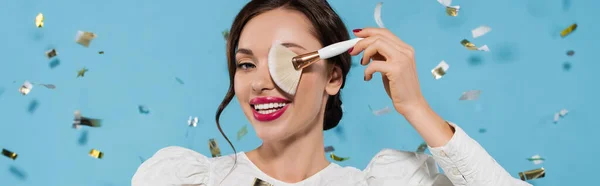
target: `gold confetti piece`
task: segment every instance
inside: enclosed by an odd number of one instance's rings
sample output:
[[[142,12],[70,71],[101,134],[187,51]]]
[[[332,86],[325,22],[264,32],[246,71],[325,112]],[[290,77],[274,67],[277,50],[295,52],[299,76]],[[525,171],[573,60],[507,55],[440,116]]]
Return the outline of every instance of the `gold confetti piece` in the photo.
[[[527,160],[531,161],[535,164],[537,165],[542,163],[546,160],[545,159],[538,155],[535,155],[530,158],[527,158]]]
[[[483,25],[481,26],[480,26],[472,30],[472,34],[473,38],[481,37],[482,36],[486,34],[491,31],[491,28],[487,26]]]
[[[85,68],[85,67],[83,68],[82,69],[78,71],[78,73],[77,77],[84,77],[85,73],[89,70]]]
[[[577,26],[577,24],[575,23],[573,24],[561,31],[560,35],[562,36],[560,37],[564,37],[563,38],[569,35],[574,31],[576,30]]]
[[[443,59],[435,68],[431,70],[432,73],[435,79],[437,80],[443,77],[446,73],[449,68],[449,66]]]
[[[255,178],[253,183],[252,186],[273,186],[273,185],[265,181],[258,178]]]
[[[567,51],[566,55],[567,53],[567,56],[573,56],[575,52],[572,50],[568,50],[570,51]]]
[[[484,45],[480,47],[479,48],[475,46],[475,45],[466,39],[463,39],[461,42],[461,44],[467,48],[467,49],[472,50],[476,50],[489,52],[490,51],[488,46],[486,45]]]
[[[339,162],[344,161],[349,159],[349,157],[342,157],[336,156],[332,151],[330,154],[331,159],[335,160],[333,161],[337,161]]]
[[[89,47],[90,44],[92,40],[96,38],[97,36],[95,33],[82,31],[78,31],[76,37],[76,42],[81,45],[85,47]]]
[[[191,118],[193,117],[191,115],[188,120],[188,126],[192,127],[196,127],[198,122],[198,117]]]
[[[540,178],[544,178],[545,176],[545,170],[542,166],[542,168],[532,170],[521,172],[518,173],[520,178],[524,181],[536,179]]]
[[[245,125],[238,131],[237,135],[237,139],[238,141],[244,136],[247,134],[247,126]]]
[[[216,157],[220,157],[221,155],[220,148],[219,148],[217,143],[215,139],[214,138],[210,138],[212,139],[209,139],[209,143],[208,143],[210,151],[211,151],[211,154],[213,158]]]
[[[374,11],[374,18],[377,24],[380,28],[385,28],[383,23],[381,19],[381,14],[382,2],[378,2],[380,3],[377,3]]]
[[[46,54],[47,58],[50,59],[58,55],[57,54],[57,53],[55,49],[52,49],[46,52]]]
[[[29,94],[29,93],[33,87],[33,83],[32,85],[29,81],[25,81],[21,87],[20,86],[19,91],[22,95],[26,95]]]
[[[222,34],[225,40],[227,40],[229,36],[229,30],[225,29],[227,30],[222,31]]]
[[[85,117],[82,116],[80,111],[78,110],[77,109],[74,113],[75,116],[74,117],[73,128],[79,129],[81,125],[92,127],[101,127],[102,125],[102,121],[101,119],[97,119]]]
[[[325,152],[325,153],[332,152],[335,150],[333,146],[327,146],[324,148]]]
[[[463,92],[462,96],[458,99],[461,100],[477,100],[479,97],[481,93],[481,91],[479,90],[470,90],[466,92]]]
[[[44,17],[42,13],[40,13],[36,16],[35,21],[35,23],[36,27],[41,28],[44,26]]]
[[[91,151],[89,153],[90,156],[98,159],[102,159],[103,155],[103,152],[100,151],[95,149],[91,149]]]
[[[104,54],[104,51],[100,51],[97,53],[101,54]]]
[[[460,6],[451,6],[452,2],[452,0],[438,0],[439,3],[443,5],[446,9],[446,14],[453,17],[457,16],[460,8]]]
[[[387,106],[381,109],[375,110],[372,109],[370,105],[368,106],[372,113],[377,116],[380,116],[388,113],[391,112],[391,109]]]
[[[17,156],[18,156],[17,154],[6,149],[2,149],[2,154],[7,157],[11,159],[16,160]]]
[[[426,143],[427,142],[424,142],[420,144],[417,149],[416,152],[420,153],[424,153],[428,146]]]

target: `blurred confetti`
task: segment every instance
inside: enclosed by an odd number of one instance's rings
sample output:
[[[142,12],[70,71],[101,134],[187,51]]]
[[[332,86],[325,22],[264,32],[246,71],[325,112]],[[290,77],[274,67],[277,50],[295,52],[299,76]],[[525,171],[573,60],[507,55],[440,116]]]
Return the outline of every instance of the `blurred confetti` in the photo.
[[[457,16],[460,8],[460,6],[451,6],[452,2],[452,0],[438,0],[439,3],[443,5],[446,9],[446,14],[453,17]]]
[[[104,51],[100,51],[97,53],[101,54],[104,54]]]
[[[543,163],[546,160],[539,155],[535,155],[530,158],[527,158],[527,160],[532,162],[536,165]]]
[[[472,34],[473,38],[477,38],[482,36],[486,34],[491,31],[491,28],[487,26],[481,25],[483,26],[479,26],[479,27],[472,30]]]
[[[391,112],[391,109],[387,106],[381,109],[375,110],[372,109],[370,105],[368,106],[371,112],[376,116],[380,116],[388,113]]]
[[[346,139],[345,131],[343,126],[341,125],[337,125],[333,130],[337,137],[339,137],[341,141],[345,141]]]
[[[138,156],[140,160],[141,163],[143,163],[147,160],[141,156]]]
[[[557,123],[559,119],[565,117],[568,112],[568,110],[564,109],[563,109],[558,112],[554,114],[554,123]]]
[[[198,117],[191,118],[193,117],[191,116],[189,116],[188,122],[188,126],[192,127],[196,127],[198,123]]]
[[[344,105],[342,103],[340,106],[341,108],[343,113],[345,113]]]
[[[75,115],[73,124],[73,128],[79,129],[81,124],[82,125],[92,127],[101,127],[102,120],[98,119],[83,117],[78,109],[74,114]]]
[[[43,86],[49,89],[54,89],[57,87],[55,85],[51,84],[37,84]]]
[[[219,157],[221,156],[221,152],[219,147],[216,141],[216,139],[212,138],[210,140],[209,138],[209,143],[208,143],[211,154],[213,158],[215,157]]]
[[[229,30],[225,29],[227,30],[222,31],[222,35],[225,40],[227,40],[229,36]]]
[[[81,146],[83,146],[87,144],[89,136],[88,138],[88,132],[87,130],[83,130],[80,134],[79,138],[78,139],[78,144]]]
[[[11,165],[10,167],[9,165],[9,172],[14,176],[20,180],[25,180],[27,179],[27,175],[25,171],[15,166]]]
[[[86,72],[89,70],[87,69],[85,67],[83,68],[82,69],[78,71],[77,77],[84,77]]]
[[[39,106],[39,100],[38,102],[35,98],[34,100],[30,101],[27,111],[31,114],[32,114],[36,111]]]
[[[76,42],[81,45],[85,47],[89,47],[91,41],[97,37],[97,35],[91,32],[79,31],[78,30],[76,37]]]
[[[248,131],[247,130],[247,125],[244,125],[239,131],[238,129],[237,135],[237,139],[238,141],[241,140],[242,137],[246,135]]]
[[[567,56],[572,56],[576,53],[574,52],[576,51],[571,50],[567,51],[566,55],[567,53]]]
[[[57,54],[57,53],[55,49],[50,49],[52,50],[49,50],[45,53],[47,58],[50,59],[58,55]]]
[[[479,131],[479,133],[485,133],[488,131],[484,128],[480,128]]]
[[[50,60],[49,66],[51,69],[55,68],[60,65],[60,60],[58,58],[54,58],[51,62]]]
[[[21,87],[19,88],[19,92],[23,95],[28,95],[33,87],[33,83],[32,85],[29,81],[25,81]]]
[[[542,178],[546,177],[545,176],[545,170],[542,166],[542,168],[532,170],[521,172],[518,173],[521,180],[525,181],[530,180]]]
[[[473,66],[477,66],[483,64],[483,57],[479,55],[471,55],[468,59],[468,61],[469,65]]]
[[[184,84],[183,80],[181,80],[181,79],[177,77],[175,78],[178,83],[183,84]]]
[[[333,146],[328,146],[324,147],[324,149],[325,153],[332,152],[335,150]]]
[[[349,157],[340,157],[336,155],[332,152],[330,154],[330,158],[335,161],[342,162],[340,161],[345,161],[349,159]]]
[[[482,47],[477,47],[472,43],[466,39],[462,39],[464,40],[461,40],[461,44],[467,48],[467,49],[472,50],[476,50],[488,52],[490,51],[488,46],[486,45],[480,46]]]
[[[253,183],[252,186],[273,186],[273,185],[265,181],[258,178],[255,178]]]
[[[424,153],[426,151],[428,144],[427,146],[426,142],[422,142],[418,147],[416,151],[416,152],[420,153]]]
[[[573,24],[561,31],[560,36],[561,34],[561,38],[562,36],[563,38],[569,35],[574,31],[575,31],[578,25],[574,23],[575,24]]]
[[[100,151],[95,149],[91,149],[89,153],[90,156],[95,158],[98,159],[102,159],[103,157],[103,155],[104,153]]]
[[[150,110],[149,112],[149,108],[143,105],[139,105],[138,108],[139,113],[142,114],[149,114]]]
[[[36,16],[35,21],[35,23],[36,27],[41,28],[44,26],[44,19],[45,19],[42,13],[40,13]]]
[[[435,79],[437,80],[443,77],[446,73],[449,68],[449,66],[443,59],[435,68],[431,70],[432,73]]]
[[[567,71],[571,69],[571,67],[572,67],[570,62],[564,62],[563,65],[563,70]]]
[[[15,153],[3,148],[2,150],[2,154],[7,157],[11,159],[16,160],[16,159],[18,156],[19,155]]]
[[[573,0],[562,0],[562,6],[564,11],[566,11],[570,8],[572,1]]]
[[[463,92],[463,93],[459,99],[460,100],[477,100],[479,97],[481,93],[481,91],[479,90],[470,90],[466,92]]]
[[[385,28],[385,27],[381,19],[381,13],[382,3],[384,2],[379,2],[378,4],[377,2],[374,12],[374,18],[377,24],[380,28]]]

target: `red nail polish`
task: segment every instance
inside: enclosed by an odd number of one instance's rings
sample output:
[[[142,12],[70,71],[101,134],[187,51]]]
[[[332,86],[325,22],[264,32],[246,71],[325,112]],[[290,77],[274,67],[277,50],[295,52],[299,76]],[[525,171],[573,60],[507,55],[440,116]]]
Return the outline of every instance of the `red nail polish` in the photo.
[[[353,47],[349,49],[348,52],[349,53],[351,53],[353,51]]]
[[[353,32],[356,33],[362,31],[362,29],[354,29]]]

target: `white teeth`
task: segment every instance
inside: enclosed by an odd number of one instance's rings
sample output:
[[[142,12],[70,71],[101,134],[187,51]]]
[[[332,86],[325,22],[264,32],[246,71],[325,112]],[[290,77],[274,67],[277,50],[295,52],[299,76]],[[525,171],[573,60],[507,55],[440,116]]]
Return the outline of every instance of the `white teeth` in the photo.
[[[266,110],[259,110],[258,113],[263,114],[269,114],[274,112],[278,110],[279,109],[270,109]]]
[[[254,109],[265,111],[274,110],[280,109],[280,108],[285,106],[287,104],[285,103],[267,103],[265,104],[258,104],[254,105]],[[260,111],[259,113],[261,113]]]

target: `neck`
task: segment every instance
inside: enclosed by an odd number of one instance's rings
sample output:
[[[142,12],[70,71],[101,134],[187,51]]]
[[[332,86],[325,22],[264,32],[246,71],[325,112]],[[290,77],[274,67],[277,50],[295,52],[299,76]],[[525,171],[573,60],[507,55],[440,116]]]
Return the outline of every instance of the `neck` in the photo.
[[[256,149],[247,153],[247,154],[250,159],[261,171],[274,178],[281,181],[291,183],[297,183],[317,173],[325,168],[330,164],[325,157],[324,153],[324,138],[321,128],[315,127],[307,132],[293,137],[290,139],[283,141],[264,143]]]

